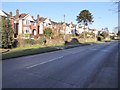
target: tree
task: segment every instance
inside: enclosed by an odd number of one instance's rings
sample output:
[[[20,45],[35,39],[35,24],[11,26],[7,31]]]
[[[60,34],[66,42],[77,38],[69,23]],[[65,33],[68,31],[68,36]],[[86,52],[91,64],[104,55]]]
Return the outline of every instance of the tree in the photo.
[[[84,33],[85,31],[85,26],[88,26],[89,22],[91,24],[93,21],[93,15],[88,11],[90,10],[82,10],[77,17],[76,21],[77,19],[78,23],[85,25],[84,26]],[[84,34],[84,40],[85,38],[85,32]]]
[[[108,37],[110,35],[108,33],[104,31],[104,32],[101,33],[101,37],[102,35],[104,39]]]
[[[2,18],[0,16],[0,47],[2,47]]]
[[[14,41],[14,36],[13,38],[14,33],[12,28],[11,27],[10,20],[8,18],[4,17],[2,17],[2,27],[1,31],[2,35],[2,47],[5,48],[12,48]]]
[[[53,34],[52,29],[50,28],[45,28],[44,31],[44,35],[49,38],[51,38]]]

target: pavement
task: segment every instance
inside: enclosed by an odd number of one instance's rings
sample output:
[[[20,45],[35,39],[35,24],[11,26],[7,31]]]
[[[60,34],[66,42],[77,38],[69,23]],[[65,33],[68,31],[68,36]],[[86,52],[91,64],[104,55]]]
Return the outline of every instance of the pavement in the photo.
[[[104,44],[96,44],[84,46],[68,49],[46,53],[28,56],[11,59],[2,61],[2,87],[5,88],[117,88],[118,86],[118,50],[119,50],[117,41],[113,41],[111,42],[107,42]]]

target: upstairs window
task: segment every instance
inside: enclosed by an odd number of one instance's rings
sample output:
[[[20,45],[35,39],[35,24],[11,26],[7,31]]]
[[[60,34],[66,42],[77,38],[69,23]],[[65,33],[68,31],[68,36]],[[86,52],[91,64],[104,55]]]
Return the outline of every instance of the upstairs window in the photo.
[[[26,25],[29,25],[30,24],[29,20],[26,20]]]
[[[36,26],[36,24],[37,23],[33,22],[33,26]]]

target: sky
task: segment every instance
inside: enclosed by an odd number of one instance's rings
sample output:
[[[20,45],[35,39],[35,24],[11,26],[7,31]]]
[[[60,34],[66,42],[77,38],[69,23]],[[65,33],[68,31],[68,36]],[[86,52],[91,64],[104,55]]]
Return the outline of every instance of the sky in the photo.
[[[95,28],[101,30],[103,28],[108,27],[109,30],[112,31],[114,30],[114,27],[118,26],[118,13],[116,12],[117,8],[117,4],[116,6],[113,2],[2,2],[2,10],[3,10],[8,13],[11,11],[13,12],[13,15],[15,15],[16,9],[19,9],[20,13],[28,13],[32,16],[37,17],[37,14],[41,15],[39,16],[47,17],[54,21],[59,22],[64,21],[64,13],[66,17],[66,22],[68,23],[73,22],[75,24],[77,23],[76,18],[76,17],[80,12],[81,11],[85,9],[89,10],[92,14],[94,18],[93,17],[94,22],[90,25],[90,28]]]

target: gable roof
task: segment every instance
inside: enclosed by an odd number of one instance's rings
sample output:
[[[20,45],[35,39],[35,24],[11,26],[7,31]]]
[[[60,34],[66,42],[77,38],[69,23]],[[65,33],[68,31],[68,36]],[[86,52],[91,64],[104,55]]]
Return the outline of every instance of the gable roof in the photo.
[[[31,21],[34,21],[33,17],[31,15],[27,14],[22,14],[24,15],[20,17],[22,17],[22,19],[27,19]]]
[[[48,18],[41,17],[40,16],[39,21],[43,22]]]
[[[28,15],[25,13],[21,13],[23,14],[19,14],[19,18],[23,18]],[[13,16],[15,19],[16,16],[17,15]]]
[[[47,23],[51,24],[51,20],[48,18],[47,18],[43,21],[46,23]]]
[[[19,15],[19,18],[23,18],[29,14],[23,13]]]
[[[4,11],[0,9],[0,16],[3,16],[8,17],[10,15]]]
[[[23,13],[21,14],[19,14],[19,18],[22,19],[24,19],[28,17],[29,16],[30,16],[32,21],[35,21],[35,19],[31,16],[29,14]],[[14,19],[16,16],[15,14]]]

